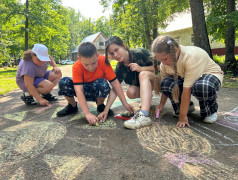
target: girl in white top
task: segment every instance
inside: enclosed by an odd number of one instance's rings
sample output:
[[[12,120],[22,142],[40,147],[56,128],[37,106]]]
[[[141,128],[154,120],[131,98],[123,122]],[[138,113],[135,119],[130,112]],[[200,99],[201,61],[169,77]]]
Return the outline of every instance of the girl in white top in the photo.
[[[171,36],[158,36],[154,41],[152,45],[152,51],[156,59],[160,61],[160,72],[161,78],[159,77],[156,63],[154,64],[156,76],[155,91],[157,93],[162,92],[160,103],[156,108],[156,110],[162,110],[169,96],[174,110],[174,116],[180,117],[176,126],[181,127],[189,126],[187,114],[195,111],[193,103],[190,100],[192,94],[199,100],[201,118],[202,116],[204,122],[213,123],[217,120],[217,115],[218,105],[216,101],[218,91],[221,85],[223,78],[223,73],[219,65],[216,64],[203,49],[193,46],[180,46]]]

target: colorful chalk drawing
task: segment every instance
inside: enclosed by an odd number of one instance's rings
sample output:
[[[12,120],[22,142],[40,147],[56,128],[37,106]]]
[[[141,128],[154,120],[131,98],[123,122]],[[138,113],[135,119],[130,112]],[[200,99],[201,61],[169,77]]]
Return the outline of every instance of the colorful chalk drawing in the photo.
[[[136,130],[139,141],[145,148],[156,153],[164,158],[168,163],[173,165],[182,171],[187,178],[192,179],[238,179],[237,174],[233,175],[234,169],[217,161],[209,157],[215,152],[212,148],[209,139],[217,143],[212,145],[225,145],[234,146],[238,145],[236,141],[221,133],[196,123],[194,123],[192,128],[176,128],[174,124],[170,125],[161,118],[158,120],[154,120],[152,126]],[[28,111],[5,114],[4,118],[20,122],[21,124],[0,131],[0,169],[6,170],[11,165],[33,158],[54,147],[59,140],[63,139],[66,133],[66,126],[53,121],[48,121],[36,122],[31,120],[39,118],[42,112],[46,112],[50,114],[49,120],[57,118],[56,114],[62,107],[55,108],[51,114],[51,107],[40,107]],[[82,156],[75,157],[45,154],[43,160],[48,164],[53,175],[52,179],[74,179],[95,159]],[[77,125],[76,128],[85,129],[117,129],[115,119],[110,118],[106,121],[98,126],[92,126],[87,123],[82,111],[66,120],[69,122],[75,122],[84,119],[85,123]],[[237,121],[238,107],[223,116],[226,124],[220,120],[217,124],[222,125],[237,131]],[[87,144],[86,139],[71,139],[92,148],[101,148],[101,138],[93,140],[93,144]],[[24,179],[24,168],[18,168],[10,179]],[[118,99],[111,108],[114,110],[122,105]],[[26,120],[27,113],[34,113],[34,116]],[[96,108],[93,107],[89,110],[96,115]],[[136,103],[139,99],[134,100],[128,100],[128,103]],[[213,138],[210,134],[215,133],[219,138]],[[150,112],[151,117],[155,115]],[[89,135],[89,138],[96,138]],[[162,111],[161,117],[164,115]]]
[[[232,174],[234,169],[219,162],[207,156],[213,153],[210,143],[208,140],[193,132],[193,130],[189,128],[178,128],[173,125],[165,124],[155,124],[151,127],[147,127],[140,129],[136,130],[137,135],[139,140],[144,147],[154,152],[168,160],[168,162],[179,168],[184,174],[187,178],[198,179],[233,179],[238,178],[238,176]]]
[[[44,156],[44,160],[49,166],[51,170],[54,175],[54,179],[65,179],[70,180],[75,179],[78,174],[84,170],[93,159],[91,158],[84,157],[80,157],[60,156],[47,154],[47,155]]]
[[[218,120],[216,123],[223,126],[227,127],[234,130],[238,132],[238,107],[235,108],[229,112],[224,114],[224,120]]]
[[[0,170],[2,166],[3,166],[18,162],[28,158],[31,158],[41,153],[46,151],[54,146],[59,140],[63,138],[66,133],[66,127],[58,123],[54,122],[24,122],[24,123],[5,129],[0,132],[0,149],[1,147],[0,156]]]
[[[65,137],[66,131],[66,126],[56,122],[52,121],[46,121],[36,122],[32,120],[40,117],[42,113],[51,112],[51,105],[46,107],[39,107],[26,111],[7,113],[2,116],[6,119],[21,122],[20,124],[4,129],[0,133],[0,168],[2,172],[7,171],[8,167],[15,164],[19,162],[26,161],[37,156],[54,147],[57,143],[60,140]],[[49,166],[51,171],[54,176],[53,179],[74,179],[83,169],[87,167],[89,163],[94,159],[86,157],[81,157],[59,156],[46,154],[44,160]],[[93,126],[88,124],[85,119],[85,124],[79,126],[78,128],[89,129],[116,129],[116,123],[109,117],[104,123],[100,123],[99,126]],[[24,179],[24,170],[21,166],[13,174],[9,179],[15,180],[16,179]],[[102,138],[100,137],[94,141],[98,145],[89,144],[85,142],[84,143],[82,139],[78,142],[93,148],[101,148],[101,144]],[[79,120],[85,118],[82,112],[72,117],[69,121]],[[57,118],[56,113],[63,108],[58,106],[53,112],[50,119]],[[116,108],[122,105],[120,101],[116,101],[112,107],[112,108]],[[96,109],[97,108],[93,107],[89,110],[96,115],[97,113]],[[28,113],[33,113],[34,115],[26,119]],[[131,102],[135,102],[139,100],[128,100]],[[0,176],[1,179],[1,173]]]
[[[4,118],[12,120],[21,122],[22,121],[23,121],[27,113],[27,111],[23,111],[19,112],[15,112],[10,114],[6,114],[5,113]]]

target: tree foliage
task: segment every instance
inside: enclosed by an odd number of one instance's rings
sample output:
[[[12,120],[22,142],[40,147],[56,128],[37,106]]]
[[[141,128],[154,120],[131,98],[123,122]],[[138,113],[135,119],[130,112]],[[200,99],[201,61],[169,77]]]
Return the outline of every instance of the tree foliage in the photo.
[[[9,62],[23,56],[25,41],[25,17],[28,16],[29,23],[28,27],[29,41],[29,49],[36,43],[44,43],[48,48],[50,54],[54,57],[57,62],[60,59],[70,58],[71,52],[79,43],[83,38],[99,31],[105,33],[106,36],[110,34],[110,29],[109,20],[104,17],[100,18],[95,22],[88,18],[83,17],[80,13],[71,8],[63,6],[61,0],[29,0],[29,5],[28,12],[26,12],[25,4],[21,4],[19,0],[1,0],[0,7],[0,64],[3,62]]]
[[[101,0],[101,4],[106,8],[111,4],[112,4],[113,15],[112,15],[110,20],[112,25],[113,35],[117,35],[121,37],[128,46],[132,48],[138,46],[150,49],[151,44],[153,40],[157,37],[159,28],[165,28],[168,18],[172,14],[176,12],[180,12],[186,9],[189,5],[188,0],[184,1],[184,0],[139,0],[111,0],[113,1],[107,0]]]
[[[226,48],[226,52],[225,61],[228,67],[228,70],[232,72],[233,74],[237,75],[238,73],[238,64],[235,58],[234,53],[235,41],[238,41],[238,12],[236,8],[238,4],[237,4],[235,0],[213,0],[206,2],[206,4],[208,13],[207,22],[209,28],[208,29],[208,33],[213,36],[214,40],[217,41],[223,41],[225,44]]]
[[[166,27],[170,21],[173,14],[179,12],[183,12],[189,8],[189,0],[103,0],[99,0],[105,9],[112,5],[112,14],[109,19],[104,17],[100,17],[95,21],[90,18],[85,18],[78,12],[71,8],[63,6],[61,0],[29,0],[29,10],[26,12],[25,4],[21,4],[20,0],[1,0],[0,7],[0,62],[9,62],[22,56],[24,49],[25,18],[27,14],[29,21],[29,46],[31,49],[34,43],[44,43],[49,49],[50,54],[57,60],[62,59],[69,58],[73,49],[79,44],[81,40],[87,36],[100,31],[107,37],[114,35],[120,36],[129,48],[142,47],[149,49],[152,42],[160,32],[160,30]],[[227,35],[227,22],[229,22],[235,31],[235,38],[238,39],[238,20],[238,15],[237,10],[227,13],[227,2],[232,0],[211,0],[213,1],[204,0],[207,30],[209,35],[211,35],[217,40],[225,42]]]

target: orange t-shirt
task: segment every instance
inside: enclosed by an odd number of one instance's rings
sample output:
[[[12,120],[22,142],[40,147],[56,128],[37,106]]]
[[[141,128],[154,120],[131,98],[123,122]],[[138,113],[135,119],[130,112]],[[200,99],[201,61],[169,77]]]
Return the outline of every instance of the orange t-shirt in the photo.
[[[106,65],[105,62],[105,58],[104,56],[99,54],[98,57],[98,65],[95,71],[94,72],[90,72],[84,68],[82,64],[79,60],[75,62],[72,68],[72,74],[73,84],[76,85],[80,85],[85,83],[89,83],[94,81],[100,78],[102,78],[109,81],[110,82],[114,81],[116,78],[116,76],[111,66],[112,65]]]

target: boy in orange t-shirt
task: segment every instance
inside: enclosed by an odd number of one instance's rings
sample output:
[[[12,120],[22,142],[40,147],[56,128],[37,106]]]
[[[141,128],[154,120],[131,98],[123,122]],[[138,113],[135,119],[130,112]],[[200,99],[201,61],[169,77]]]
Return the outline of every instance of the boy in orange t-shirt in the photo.
[[[126,100],[120,84],[109,62],[105,61],[105,57],[101,55],[97,54],[95,45],[89,42],[84,42],[79,45],[78,52],[79,55],[78,60],[73,66],[72,70],[73,74],[73,78],[67,77],[62,78],[59,83],[59,95],[64,95],[67,101],[68,101],[68,105],[63,109],[61,111],[57,112],[57,116],[60,117],[66,116],[70,114],[76,113],[78,110],[77,104],[73,96],[77,96],[80,106],[87,120],[91,124],[96,124],[99,120],[104,119],[105,114],[108,115],[113,115],[112,109],[111,111],[110,108],[114,100],[111,100],[109,93],[115,93],[111,90],[107,81],[109,81],[112,87],[115,91],[126,109],[131,112],[134,111],[132,106],[128,104]],[[97,106],[97,111],[102,114],[97,117],[89,111],[86,101],[92,101],[96,102]],[[109,94],[109,97],[106,106],[104,104],[104,100]]]

